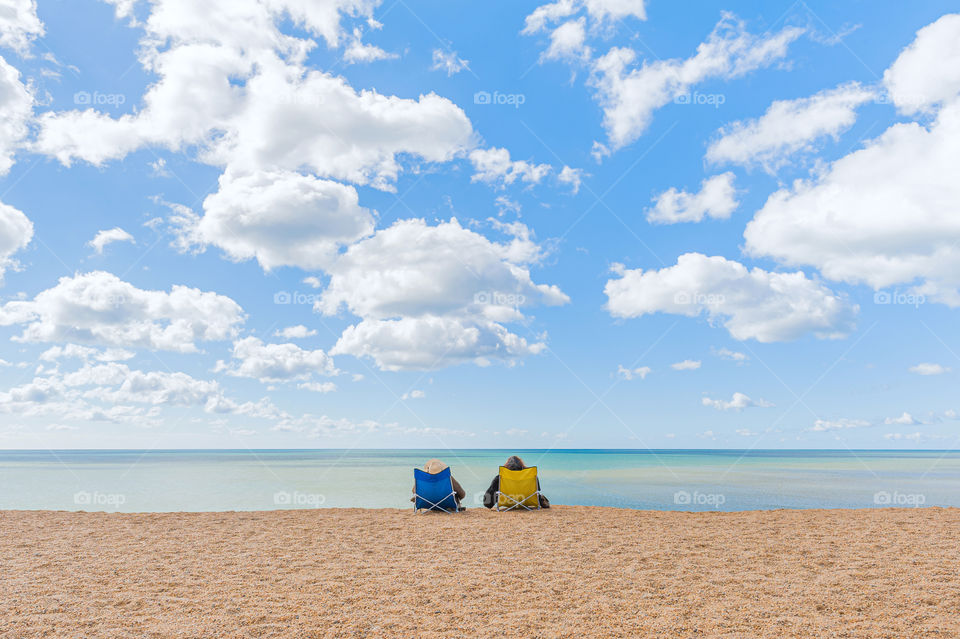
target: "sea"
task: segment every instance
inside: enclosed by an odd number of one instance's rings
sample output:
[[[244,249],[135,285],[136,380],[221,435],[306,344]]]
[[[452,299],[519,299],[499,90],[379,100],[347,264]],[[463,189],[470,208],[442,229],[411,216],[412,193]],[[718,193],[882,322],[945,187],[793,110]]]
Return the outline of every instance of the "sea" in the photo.
[[[482,507],[482,495],[508,456],[518,454],[528,466],[537,466],[542,490],[554,504],[601,506],[647,510],[732,511],[763,509],[854,508],[960,506],[960,452],[937,450],[473,450],[10,450],[0,451],[0,509],[84,510],[117,512],[238,511],[302,508],[409,508],[414,469],[434,457],[446,463],[467,492],[466,507]]]

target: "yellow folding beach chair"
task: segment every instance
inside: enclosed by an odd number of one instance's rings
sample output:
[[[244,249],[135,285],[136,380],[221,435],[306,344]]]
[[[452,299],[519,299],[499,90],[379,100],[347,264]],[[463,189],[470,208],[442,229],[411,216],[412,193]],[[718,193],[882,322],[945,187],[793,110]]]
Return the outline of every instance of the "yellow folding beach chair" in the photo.
[[[522,508],[526,510],[540,510],[540,492],[537,477],[537,467],[531,467],[520,470],[511,470],[501,466],[499,470],[499,489],[495,494],[495,504],[498,511],[507,511]]]

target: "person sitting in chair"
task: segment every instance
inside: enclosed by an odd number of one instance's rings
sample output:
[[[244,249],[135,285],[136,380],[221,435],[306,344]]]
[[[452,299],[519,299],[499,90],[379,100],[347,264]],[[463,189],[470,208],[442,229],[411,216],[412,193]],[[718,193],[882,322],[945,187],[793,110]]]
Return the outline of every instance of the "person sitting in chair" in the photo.
[[[493,508],[496,502],[496,494],[499,489],[500,478],[498,473],[494,478],[483,497],[483,505],[488,509]],[[503,465],[506,469],[515,471],[527,468],[522,459],[517,456],[510,456]],[[544,495],[540,494],[539,499],[540,507],[545,509],[551,507],[549,501]],[[537,479],[537,490],[540,491],[539,479]]]
[[[431,459],[425,463],[423,468],[425,472],[436,475],[446,469],[447,465],[437,459]],[[465,496],[465,491],[456,479],[451,475],[452,486],[454,492],[458,510],[465,510],[461,503]],[[413,488],[413,493],[416,494],[416,484]],[[415,501],[415,495],[409,501]]]

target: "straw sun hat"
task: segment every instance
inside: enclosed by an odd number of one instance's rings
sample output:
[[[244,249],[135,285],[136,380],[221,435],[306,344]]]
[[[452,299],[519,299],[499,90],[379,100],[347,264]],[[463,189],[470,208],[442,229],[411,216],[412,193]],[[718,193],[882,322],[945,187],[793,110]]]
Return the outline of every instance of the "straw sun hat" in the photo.
[[[424,468],[425,471],[431,474],[436,474],[441,472],[448,467],[447,465],[437,459],[431,459],[425,463]]]

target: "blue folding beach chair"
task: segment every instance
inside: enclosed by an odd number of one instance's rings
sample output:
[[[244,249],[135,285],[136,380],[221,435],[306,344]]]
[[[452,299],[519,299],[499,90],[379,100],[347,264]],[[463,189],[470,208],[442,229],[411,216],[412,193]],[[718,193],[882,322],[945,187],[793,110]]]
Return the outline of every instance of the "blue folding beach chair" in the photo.
[[[449,467],[436,474],[432,474],[420,469],[414,469],[415,485],[415,497],[414,501],[415,513],[428,510],[441,511],[449,513],[459,512],[453,487],[451,472]]]

